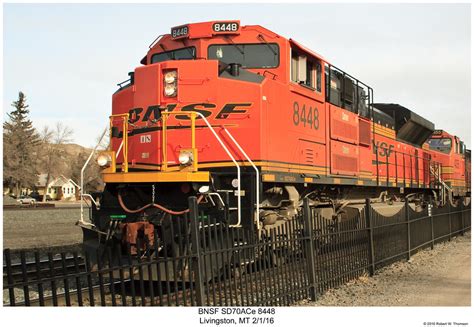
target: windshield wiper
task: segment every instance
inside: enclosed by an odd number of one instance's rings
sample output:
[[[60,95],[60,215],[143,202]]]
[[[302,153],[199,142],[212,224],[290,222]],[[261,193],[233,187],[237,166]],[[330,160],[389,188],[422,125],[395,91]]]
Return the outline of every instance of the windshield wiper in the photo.
[[[265,39],[262,34],[259,34],[257,38],[263,42],[264,42],[276,57],[277,53],[270,45]]]
[[[236,45],[227,35],[226,38],[229,42],[230,43],[243,55],[244,55],[244,51],[239,48],[238,45]]]
[[[188,47],[186,44],[186,43],[185,39],[181,39],[182,43],[183,43],[184,49],[186,49],[189,53],[190,55],[194,60],[195,56],[195,55],[192,49],[192,47]]]

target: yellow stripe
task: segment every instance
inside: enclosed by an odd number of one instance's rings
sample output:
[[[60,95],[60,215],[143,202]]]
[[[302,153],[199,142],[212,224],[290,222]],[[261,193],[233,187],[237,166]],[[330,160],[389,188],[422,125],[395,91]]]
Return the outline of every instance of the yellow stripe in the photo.
[[[387,137],[391,139],[395,139],[395,135],[394,135],[380,131],[376,129],[375,132],[375,134],[382,136],[383,136]]]
[[[286,172],[299,173],[318,174],[325,175],[327,174],[326,171],[322,171],[309,169],[286,168],[272,167],[262,167],[262,171],[271,171]]]
[[[200,172],[132,172],[122,173],[124,172],[116,173],[104,173],[102,176],[105,183],[122,183],[145,182],[185,182],[183,181],[192,182],[209,182],[209,171],[202,171]]]
[[[392,129],[381,125],[376,123],[374,123],[374,131],[377,132],[387,135],[391,136],[389,137],[395,138],[396,132]]]
[[[329,167],[315,167],[293,164],[289,164],[260,161],[253,163],[257,166],[262,167],[262,169],[270,168],[279,167],[287,169],[298,169],[310,171],[319,174],[325,174],[329,171]],[[235,167],[235,164],[232,162],[217,162],[215,163],[202,163],[198,165],[198,169],[210,168],[229,167]],[[168,166],[167,171],[178,171],[180,166]],[[247,162],[240,162],[239,166],[251,167],[251,164]],[[155,169],[159,170],[158,168]]]
[[[269,182],[270,181],[275,181],[275,175],[271,174],[263,174],[262,176],[262,180],[265,181]]]
[[[395,133],[395,131],[391,128],[385,126],[377,123],[374,123],[374,127],[377,128],[388,131],[388,132],[392,132]]]

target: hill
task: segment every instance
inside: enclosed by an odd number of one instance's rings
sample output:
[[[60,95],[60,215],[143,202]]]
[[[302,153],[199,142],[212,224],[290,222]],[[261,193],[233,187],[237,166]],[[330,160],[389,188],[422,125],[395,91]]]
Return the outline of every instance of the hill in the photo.
[[[92,149],[76,144],[63,144],[59,145],[50,145],[54,148],[56,155],[52,157],[51,168],[51,175],[55,177],[63,175],[79,184],[80,182],[80,172],[87,159],[92,151]],[[103,184],[100,178],[100,170],[95,161],[97,154],[96,152],[93,159],[90,161],[85,173],[85,183],[88,188],[97,189]],[[40,157],[38,160],[38,173],[46,173],[48,165],[48,157]]]

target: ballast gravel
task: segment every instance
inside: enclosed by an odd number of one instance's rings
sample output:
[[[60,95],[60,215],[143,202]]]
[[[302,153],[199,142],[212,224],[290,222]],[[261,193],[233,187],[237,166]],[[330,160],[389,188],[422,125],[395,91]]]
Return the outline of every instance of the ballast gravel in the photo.
[[[67,209],[52,209],[32,210],[28,209],[20,210],[3,210],[3,248],[9,248],[13,250],[25,249],[30,250],[41,248],[53,248],[82,243],[82,232],[80,227],[75,224],[80,218],[80,208],[69,208]],[[88,219],[88,211],[85,209],[85,218]]]
[[[429,248],[414,254],[409,261],[403,260],[378,270],[374,276],[365,275],[342,286],[328,291],[314,302],[305,300],[298,303],[297,306],[471,306],[471,289],[471,233],[467,232],[464,236],[453,237],[451,241],[436,244],[433,250]]]

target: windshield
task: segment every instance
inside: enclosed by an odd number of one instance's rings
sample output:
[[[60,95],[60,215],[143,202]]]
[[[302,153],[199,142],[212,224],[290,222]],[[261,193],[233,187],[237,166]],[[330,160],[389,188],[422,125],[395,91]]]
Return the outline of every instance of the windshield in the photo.
[[[265,44],[246,44],[212,45],[208,47],[208,59],[212,59],[221,61],[227,64],[236,63],[241,64],[243,68],[276,68],[279,64],[279,48],[277,44],[263,43]]]
[[[195,59],[196,57],[196,51],[195,47],[188,47],[186,48],[185,48],[159,53],[152,55],[151,62],[152,64],[165,61],[172,60],[186,60]]]
[[[452,140],[449,138],[431,138],[433,139],[429,139],[427,143],[428,143],[430,149],[433,150],[448,154],[450,153],[452,145]]]

